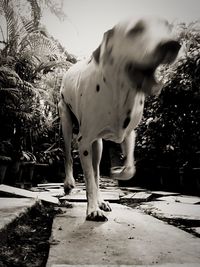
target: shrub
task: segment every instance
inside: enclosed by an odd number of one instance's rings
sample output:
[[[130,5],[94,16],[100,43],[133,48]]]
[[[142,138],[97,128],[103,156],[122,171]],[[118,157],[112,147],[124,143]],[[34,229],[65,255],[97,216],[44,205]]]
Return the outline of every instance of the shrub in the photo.
[[[171,67],[166,66],[161,69],[160,74],[165,81],[163,89],[161,93],[158,97],[148,97],[146,101],[143,120],[137,130],[136,156],[138,160],[142,160],[145,165],[150,165],[153,167],[161,165],[178,168],[188,164],[192,166],[196,164],[198,152],[200,151],[200,63],[200,40],[199,23],[193,23],[189,25],[182,24],[178,26],[178,32],[180,40],[185,49],[182,53],[182,57],[177,60]]]

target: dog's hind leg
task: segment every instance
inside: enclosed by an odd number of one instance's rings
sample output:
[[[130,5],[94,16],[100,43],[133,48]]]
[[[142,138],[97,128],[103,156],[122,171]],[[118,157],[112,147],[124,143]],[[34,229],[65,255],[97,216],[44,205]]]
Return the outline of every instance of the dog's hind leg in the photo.
[[[67,195],[75,186],[75,181],[73,175],[73,166],[71,152],[72,131],[72,122],[69,108],[67,106],[63,100],[60,100],[59,105],[58,103],[60,117],[61,119],[62,130],[64,139],[65,147],[65,173],[64,190]]]
[[[92,161],[94,173],[95,180],[97,188],[97,196],[99,208],[105,211],[111,211],[111,206],[110,208],[109,202],[107,202],[102,199],[99,187],[100,171],[100,163],[102,155],[103,146],[102,139],[97,139],[99,140],[94,141],[92,145]]]

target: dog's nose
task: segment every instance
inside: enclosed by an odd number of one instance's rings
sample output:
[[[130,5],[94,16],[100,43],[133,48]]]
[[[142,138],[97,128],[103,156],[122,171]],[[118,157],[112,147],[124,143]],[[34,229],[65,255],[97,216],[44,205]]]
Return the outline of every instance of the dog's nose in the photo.
[[[163,63],[170,63],[174,61],[178,53],[181,46],[178,41],[172,40],[168,40],[170,41],[162,42],[158,45],[158,46],[156,50],[159,56],[158,57],[160,62]]]

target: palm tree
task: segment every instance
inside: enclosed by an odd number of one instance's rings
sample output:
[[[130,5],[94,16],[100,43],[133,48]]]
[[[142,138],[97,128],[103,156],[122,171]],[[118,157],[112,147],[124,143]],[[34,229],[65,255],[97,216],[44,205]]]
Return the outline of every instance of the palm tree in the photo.
[[[29,16],[24,17],[19,14],[18,10],[19,6],[16,6],[16,1],[8,0],[0,0],[0,15],[3,15],[6,25],[6,31],[1,28],[2,37],[0,55],[0,118],[1,128],[5,130],[1,132],[0,140],[7,138],[13,139],[18,151],[22,143],[26,148],[29,139],[29,150],[31,147],[33,138],[38,136],[45,131],[46,127],[51,125],[51,120],[54,121],[53,117],[50,119],[44,109],[51,108],[55,111],[56,107],[48,90],[50,88],[44,85],[45,81],[44,76],[58,67],[67,69],[70,64],[67,58],[64,50],[47,32],[40,24],[41,13],[42,5],[46,4],[56,15],[63,14],[51,1],[26,0],[30,8],[30,12]]]

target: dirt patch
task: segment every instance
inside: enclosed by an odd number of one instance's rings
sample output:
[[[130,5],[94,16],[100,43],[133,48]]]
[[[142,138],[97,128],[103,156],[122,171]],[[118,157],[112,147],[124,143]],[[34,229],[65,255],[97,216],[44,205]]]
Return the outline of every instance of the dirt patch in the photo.
[[[27,213],[18,218],[10,224],[5,229],[0,232],[0,267],[30,267],[35,266],[42,267],[46,265],[47,260],[50,246],[49,242],[49,238],[51,234],[52,223],[55,215],[61,211],[57,210],[51,205],[38,204],[33,207],[29,209]]]

